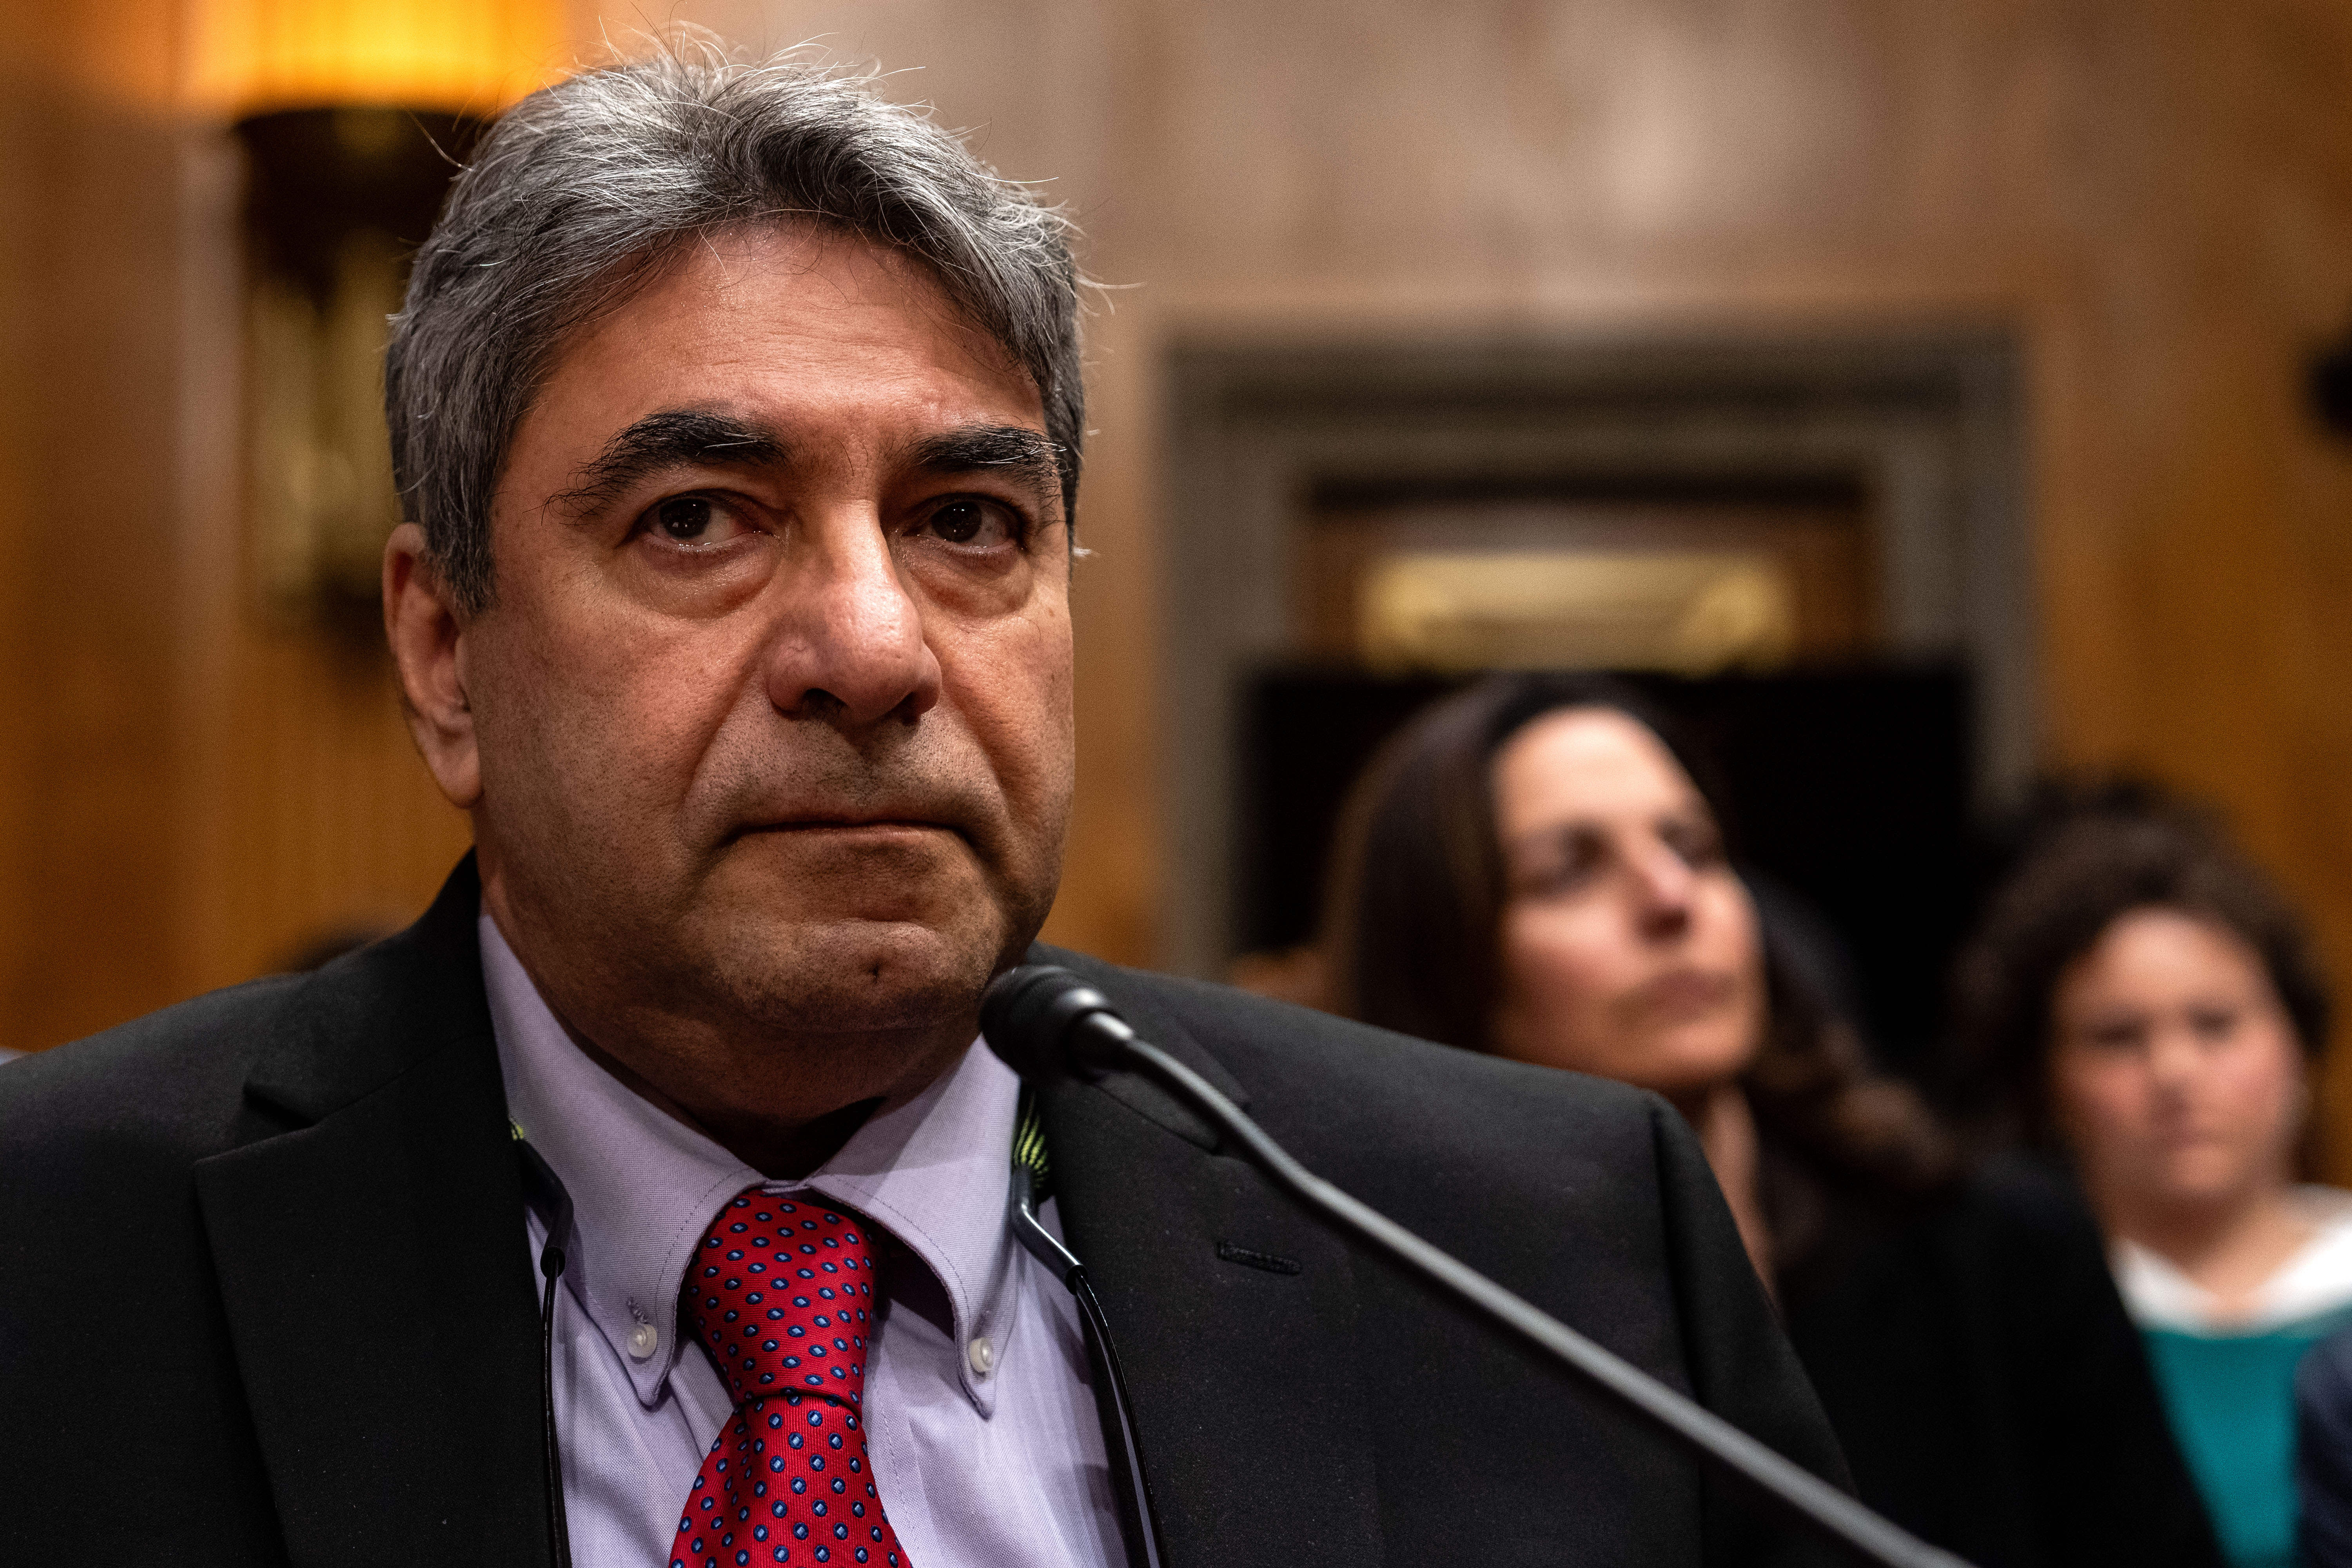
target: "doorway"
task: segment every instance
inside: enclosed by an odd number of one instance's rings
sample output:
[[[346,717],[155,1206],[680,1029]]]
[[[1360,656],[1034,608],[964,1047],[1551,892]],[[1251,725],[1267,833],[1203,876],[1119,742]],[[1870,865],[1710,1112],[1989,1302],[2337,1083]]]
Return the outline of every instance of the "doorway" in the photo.
[[[2035,764],[2031,605],[2014,346],[1999,330],[1904,330],[1782,337],[1389,344],[1180,344],[1170,359],[1169,589],[1163,754],[1171,758],[1162,964],[1223,977],[1237,956],[1300,937],[1310,918],[1337,796],[1374,743],[1417,704],[1479,669],[1500,667],[1611,667],[1675,689],[1748,763],[1726,759],[1790,824],[1767,870],[1851,932],[1886,994],[1860,999],[1894,1034],[1917,1036],[1965,897],[1969,813],[2013,795]],[[1833,872],[1822,831],[1788,813],[1864,782],[1902,809],[1877,813],[1857,867]],[[1909,922],[1886,912],[1906,885],[1943,912]],[[1840,742],[1901,721],[1901,742],[1874,752]]]

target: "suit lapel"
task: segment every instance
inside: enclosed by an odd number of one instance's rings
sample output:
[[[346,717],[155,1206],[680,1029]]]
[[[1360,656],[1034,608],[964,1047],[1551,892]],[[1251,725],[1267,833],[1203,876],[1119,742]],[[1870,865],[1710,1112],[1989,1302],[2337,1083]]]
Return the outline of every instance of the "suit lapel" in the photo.
[[[415,929],[311,979],[289,1037],[266,1055],[247,1086],[249,1104],[291,1129],[203,1162],[195,1168],[199,1197],[244,1384],[293,1563],[403,1563],[458,1559],[524,1563],[546,1561],[537,1321],[520,1186],[472,928],[479,894],[467,863]]]
[[[1171,1568],[1204,1564],[1370,1564],[1381,1557],[1374,1467],[1356,1359],[1355,1292],[1349,1254],[1240,1161],[1213,1152],[1214,1137],[1154,1090],[1118,1079],[1052,1089],[1041,1103],[1064,1230],[1103,1301],[1134,1407],[1139,1449]],[[1115,970],[1083,965],[1141,1033],[1241,1099],[1231,1075],[1144,996],[1119,984]]]

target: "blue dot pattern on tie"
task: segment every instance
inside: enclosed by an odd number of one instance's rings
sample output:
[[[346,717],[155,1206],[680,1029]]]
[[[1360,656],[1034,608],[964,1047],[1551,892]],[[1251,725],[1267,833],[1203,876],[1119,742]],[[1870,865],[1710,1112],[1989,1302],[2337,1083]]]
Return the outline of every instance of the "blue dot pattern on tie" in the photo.
[[[680,1304],[730,1387],[737,1412],[709,1451],[683,1509],[669,1568],[744,1568],[752,1563],[838,1564],[908,1568],[873,1479],[861,1412],[873,1294],[871,1257],[858,1216],[810,1205],[776,1200],[753,1188],[736,1197],[714,1219],[688,1268]]]

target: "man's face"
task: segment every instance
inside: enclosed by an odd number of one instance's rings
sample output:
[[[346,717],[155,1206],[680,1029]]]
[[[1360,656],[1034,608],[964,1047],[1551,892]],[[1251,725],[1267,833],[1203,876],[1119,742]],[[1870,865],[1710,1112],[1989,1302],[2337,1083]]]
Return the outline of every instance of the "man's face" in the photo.
[[[468,708],[478,782],[473,810],[489,907],[559,1013],[634,1066],[644,1051],[734,1049],[809,1035],[969,1030],[980,989],[1041,925],[1055,888],[1073,775],[1068,545],[1038,391],[991,338],[968,325],[922,268],[868,243],[802,225],[735,229],[688,248],[649,289],[570,339],[513,437],[493,509],[494,602],[455,634],[455,677]]]

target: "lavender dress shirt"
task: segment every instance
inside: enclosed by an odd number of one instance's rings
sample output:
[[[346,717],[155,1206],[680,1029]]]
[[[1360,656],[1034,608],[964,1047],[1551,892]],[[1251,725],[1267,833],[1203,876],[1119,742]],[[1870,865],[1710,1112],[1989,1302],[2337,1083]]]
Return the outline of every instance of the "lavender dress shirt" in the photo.
[[[574,1203],[574,1234],[554,1316],[554,1404],[572,1556],[577,1568],[655,1568],[669,1563],[677,1517],[704,1455],[733,1411],[720,1377],[698,1343],[680,1342],[677,1306],[685,1268],[706,1224],[732,1195],[754,1184],[775,1195],[812,1190],[863,1214],[888,1233],[877,1258],[883,1301],[871,1347],[864,1410],[878,1493],[913,1568],[1108,1568],[1125,1562],[1079,1323],[1068,1292],[1008,1237],[1004,1218],[1018,1079],[977,1041],[952,1069],[914,1097],[880,1107],[834,1158],[803,1181],[771,1181],[620,1083],[573,1046],[486,912],[478,922],[484,973],[510,1115],[563,1182]],[[534,1278],[544,1229],[535,1215],[527,1223]]]

